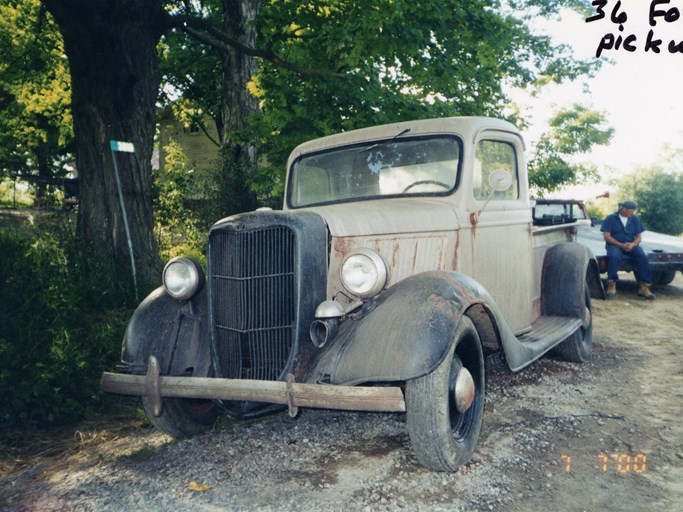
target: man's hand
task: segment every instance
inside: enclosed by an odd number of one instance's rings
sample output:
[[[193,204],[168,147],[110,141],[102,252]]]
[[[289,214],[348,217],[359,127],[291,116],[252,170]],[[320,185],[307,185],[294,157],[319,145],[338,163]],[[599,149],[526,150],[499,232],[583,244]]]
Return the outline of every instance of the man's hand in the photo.
[[[610,244],[619,247],[624,251],[629,252],[633,250],[640,242],[641,238],[640,233],[633,242],[625,243],[620,242],[613,238],[609,232],[604,232],[603,235],[605,241]]]

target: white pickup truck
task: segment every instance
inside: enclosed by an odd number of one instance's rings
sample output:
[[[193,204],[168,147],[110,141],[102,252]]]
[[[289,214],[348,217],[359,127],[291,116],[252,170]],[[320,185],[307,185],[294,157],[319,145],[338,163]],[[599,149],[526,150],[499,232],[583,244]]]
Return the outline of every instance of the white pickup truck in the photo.
[[[533,202],[534,224],[541,226],[564,224],[568,224],[581,221],[577,241],[588,247],[596,257],[601,273],[607,273],[607,256],[603,234],[599,228],[601,220],[591,219],[583,201],[574,199],[540,199]],[[683,273],[683,238],[647,230],[642,233],[641,246],[647,255],[653,276],[653,286],[664,286],[670,284],[674,279],[677,271]],[[635,273],[635,263],[630,257],[625,257],[622,261],[620,271]],[[590,219],[590,224],[585,223],[586,219]]]
[[[577,223],[533,226],[522,137],[513,125],[495,118],[471,117],[406,122],[342,133],[297,146],[289,159],[285,200],[282,211],[265,210],[233,216],[215,223],[209,234],[206,275],[200,265],[186,257],[172,259],[164,269],[163,285],[141,303],[127,327],[119,372],[102,375],[104,391],[140,395],[151,422],[172,435],[185,436],[209,430],[220,413],[246,418],[285,408],[294,416],[298,407],[405,412],[411,444],[418,459],[432,470],[454,471],[472,456],[482,425],[485,389],[485,355],[498,350],[512,371],[519,371],[551,350],[567,360],[581,362],[591,353],[591,296],[603,297],[597,262],[587,248],[575,242]]]

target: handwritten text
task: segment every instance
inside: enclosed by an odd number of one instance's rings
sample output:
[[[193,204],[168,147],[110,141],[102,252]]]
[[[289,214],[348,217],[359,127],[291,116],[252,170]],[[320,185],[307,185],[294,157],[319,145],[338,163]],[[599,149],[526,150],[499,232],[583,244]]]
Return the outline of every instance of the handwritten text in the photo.
[[[649,7],[648,18],[650,29],[644,38],[641,34],[627,33],[626,26],[629,16],[622,4],[621,0],[615,2],[608,0],[594,0],[590,3],[595,7],[595,13],[584,20],[589,23],[607,20],[613,24],[615,28],[603,36],[597,46],[596,55],[598,59],[605,51],[620,51],[635,52],[639,50],[656,54],[667,51],[671,54],[683,53],[683,36],[680,40],[672,39],[666,41],[656,36],[656,27],[662,23],[669,24],[678,21],[681,17],[681,10],[677,7],[670,5],[672,0],[651,0]]]

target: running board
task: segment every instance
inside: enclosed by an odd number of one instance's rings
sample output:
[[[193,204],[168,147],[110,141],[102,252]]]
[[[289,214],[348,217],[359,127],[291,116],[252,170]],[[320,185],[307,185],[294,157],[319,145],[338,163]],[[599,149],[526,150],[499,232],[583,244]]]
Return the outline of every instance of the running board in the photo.
[[[518,337],[519,342],[526,344],[535,344],[548,340],[561,341],[567,338],[582,326],[582,320],[577,318],[558,316],[541,316],[531,325],[531,330]]]
[[[534,361],[541,357],[551,349],[566,339],[582,326],[583,322],[581,318],[557,316],[541,316],[531,326],[531,330],[516,338],[516,343],[506,347],[506,358],[510,369],[514,372],[520,371]]]

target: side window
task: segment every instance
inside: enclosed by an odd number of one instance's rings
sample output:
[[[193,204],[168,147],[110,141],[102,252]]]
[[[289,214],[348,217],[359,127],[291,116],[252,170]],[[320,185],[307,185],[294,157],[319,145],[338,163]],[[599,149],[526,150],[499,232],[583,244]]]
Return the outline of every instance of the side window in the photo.
[[[502,169],[508,171],[512,177],[512,186],[507,190],[500,192],[495,192],[492,197],[492,200],[516,199],[519,197],[517,161],[515,149],[513,145],[505,142],[488,140],[483,140],[478,143],[475,155],[473,182],[473,189],[474,197],[479,200],[485,200],[489,197],[491,190],[488,180],[490,173],[498,169]]]

